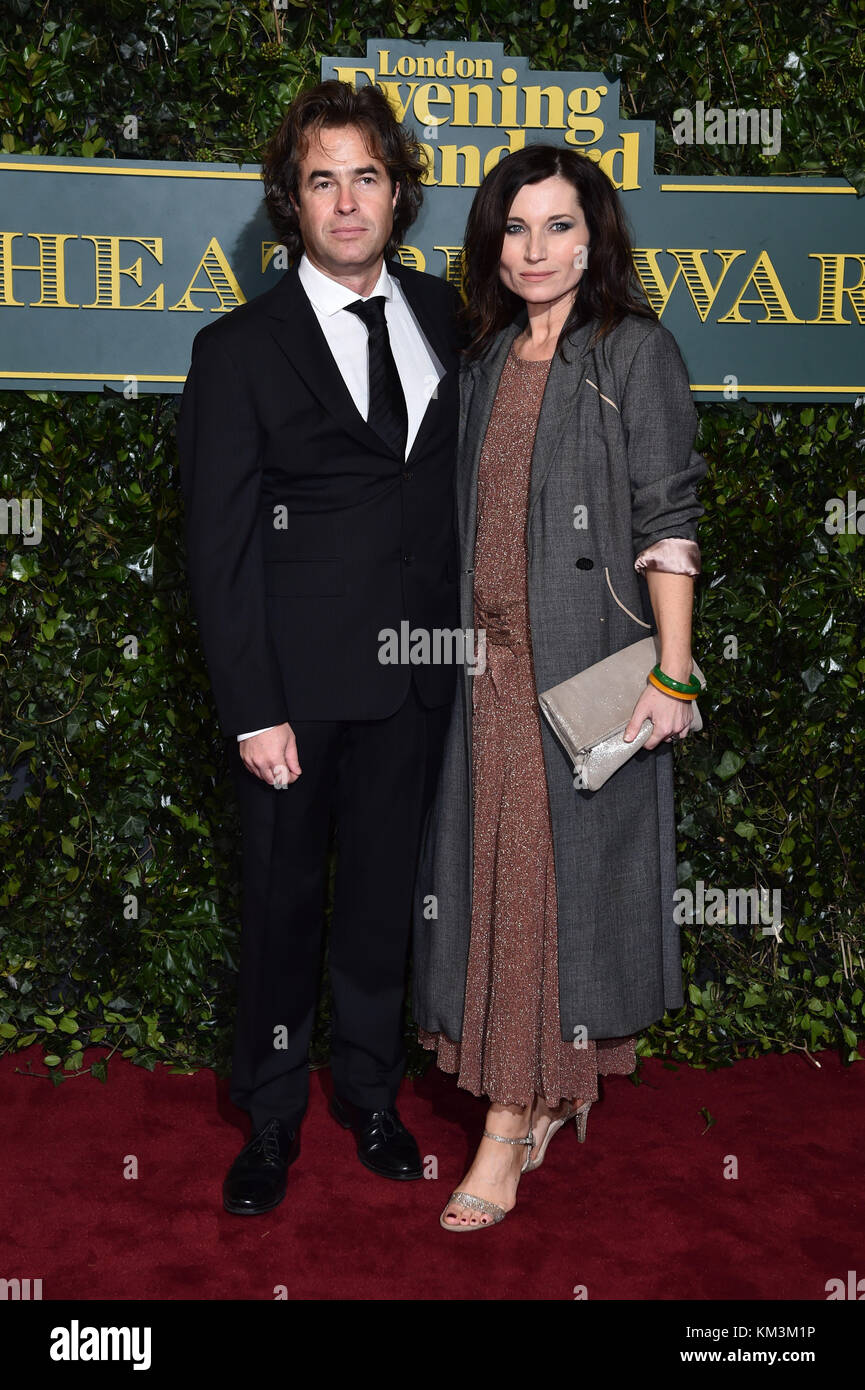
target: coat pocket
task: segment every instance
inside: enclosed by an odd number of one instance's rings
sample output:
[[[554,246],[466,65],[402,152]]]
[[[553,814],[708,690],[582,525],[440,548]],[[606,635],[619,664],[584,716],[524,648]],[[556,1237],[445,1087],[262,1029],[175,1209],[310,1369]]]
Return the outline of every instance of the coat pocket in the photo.
[[[636,623],[640,626],[651,631],[654,625],[646,622],[629,609],[621,600],[617,594],[612,584],[610,576],[609,569],[605,567],[604,572],[607,585],[612,596],[617,605]]]
[[[320,559],[265,561],[265,591],[267,595],[291,597],[318,596],[342,596],[345,592],[344,562],[337,558]]]

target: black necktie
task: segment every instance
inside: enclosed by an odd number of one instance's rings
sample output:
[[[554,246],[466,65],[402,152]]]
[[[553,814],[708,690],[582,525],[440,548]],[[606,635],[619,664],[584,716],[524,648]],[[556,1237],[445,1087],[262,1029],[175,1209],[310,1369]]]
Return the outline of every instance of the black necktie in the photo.
[[[405,455],[408,430],[407,406],[391,348],[385,317],[385,296],[379,295],[366,300],[358,300],[345,307],[360,317],[368,329],[368,369],[369,397],[367,423],[403,459]]]

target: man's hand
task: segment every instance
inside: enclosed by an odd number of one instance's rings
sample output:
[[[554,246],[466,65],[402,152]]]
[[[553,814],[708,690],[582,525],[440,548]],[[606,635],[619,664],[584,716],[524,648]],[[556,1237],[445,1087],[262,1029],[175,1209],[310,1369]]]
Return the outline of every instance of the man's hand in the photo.
[[[290,724],[284,723],[240,742],[240,755],[247,769],[252,773],[276,788],[283,788],[297,780],[301,773],[295,736]]]

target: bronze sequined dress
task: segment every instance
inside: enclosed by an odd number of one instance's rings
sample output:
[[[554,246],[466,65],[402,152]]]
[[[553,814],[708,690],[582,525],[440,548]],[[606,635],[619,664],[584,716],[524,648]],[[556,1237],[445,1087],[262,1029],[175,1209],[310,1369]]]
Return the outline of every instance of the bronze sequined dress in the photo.
[[[503,369],[479,463],[474,590],[475,632],[486,632],[486,662],[472,678],[473,706],[474,859],[471,933],[461,1044],[440,1033],[418,1032],[423,1047],[437,1050],[438,1067],[458,1074],[458,1085],[501,1104],[528,1105],[537,1093],[553,1108],[562,1100],[596,1101],[598,1074],[629,1074],[635,1069],[634,1037],[591,1040],[579,1047],[561,1037],[558,994],[556,885],[551,822],[529,630],[525,534],[532,450],[550,361],[523,361],[511,349]]]

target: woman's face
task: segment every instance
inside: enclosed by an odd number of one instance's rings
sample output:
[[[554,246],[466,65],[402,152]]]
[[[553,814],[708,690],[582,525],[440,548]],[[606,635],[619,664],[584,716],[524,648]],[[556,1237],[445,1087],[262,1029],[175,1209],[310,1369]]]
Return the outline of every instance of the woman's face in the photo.
[[[504,285],[526,302],[539,304],[555,302],[574,292],[585,268],[589,242],[589,231],[574,186],[561,176],[554,176],[537,183],[524,185],[513,199],[505,229],[500,264],[500,276]]]

